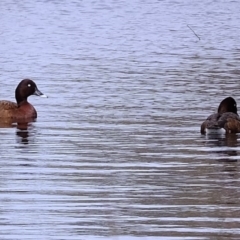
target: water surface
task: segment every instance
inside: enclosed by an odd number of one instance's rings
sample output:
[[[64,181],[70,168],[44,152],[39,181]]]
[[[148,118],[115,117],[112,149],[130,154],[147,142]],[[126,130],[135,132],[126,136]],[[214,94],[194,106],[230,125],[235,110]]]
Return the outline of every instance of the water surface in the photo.
[[[1,1],[0,41],[1,99],[14,100],[14,90],[20,80],[27,77],[35,80],[39,89],[50,98],[44,99],[33,96],[28,99],[38,110],[38,120],[23,127],[16,124],[0,128],[1,143],[0,194],[0,239],[104,239],[111,240],[164,239],[168,240],[191,239],[240,239],[240,218],[239,157],[240,147],[238,134],[211,138],[200,135],[200,125],[207,116],[215,111],[223,98],[233,96],[239,104],[239,64],[240,54],[239,3],[235,1],[207,1],[193,2],[188,0],[180,1],[88,1],[11,1]],[[187,25],[191,27],[200,38],[196,37]]]

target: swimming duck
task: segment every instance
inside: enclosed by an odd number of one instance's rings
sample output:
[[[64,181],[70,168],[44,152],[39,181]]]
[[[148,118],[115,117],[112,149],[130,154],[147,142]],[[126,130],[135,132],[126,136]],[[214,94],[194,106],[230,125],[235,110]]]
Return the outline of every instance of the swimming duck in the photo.
[[[239,133],[240,131],[240,120],[239,116],[237,112],[237,105],[235,100],[231,97],[227,97],[221,102],[218,108],[218,112],[209,116],[202,124],[201,126],[201,130],[200,130],[202,134],[221,133]]]
[[[11,101],[3,100],[0,101],[0,120],[4,120],[9,119],[18,121],[19,120],[33,119],[37,118],[37,112],[33,106],[27,101],[27,98],[32,95],[34,95],[44,97],[48,97],[42,93],[37,87],[37,86],[34,81],[33,81],[29,79],[23,79],[18,85],[15,91],[15,93],[16,103]]]

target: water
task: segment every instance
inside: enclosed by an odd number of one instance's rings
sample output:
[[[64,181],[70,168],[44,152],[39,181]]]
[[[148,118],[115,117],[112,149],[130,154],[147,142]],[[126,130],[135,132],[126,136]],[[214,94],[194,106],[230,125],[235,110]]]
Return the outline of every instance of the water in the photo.
[[[1,161],[0,176],[0,239],[105,239],[110,240],[165,239],[169,240],[190,239],[240,239],[240,234],[239,141],[240,134],[210,138],[200,135],[200,125],[205,118],[216,110],[221,100],[228,96],[233,96],[239,104],[239,62],[240,56],[239,3],[235,1],[151,1],[134,0],[130,1],[12,1],[0,1],[0,41],[1,99],[14,100],[14,90],[20,80],[26,77],[33,79],[44,94],[49,95],[48,100],[30,96],[29,100],[38,110],[38,120],[26,126],[0,126],[1,141],[0,150]],[[196,37],[187,25],[191,27],[200,38]]]

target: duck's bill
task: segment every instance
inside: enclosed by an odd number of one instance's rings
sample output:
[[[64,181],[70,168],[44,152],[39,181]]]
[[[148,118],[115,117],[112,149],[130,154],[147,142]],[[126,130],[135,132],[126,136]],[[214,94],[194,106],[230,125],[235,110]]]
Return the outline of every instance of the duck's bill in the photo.
[[[39,90],[36,88],[34,94],[32,95],[34,95],[47,98],[48,96],[44,94]]]

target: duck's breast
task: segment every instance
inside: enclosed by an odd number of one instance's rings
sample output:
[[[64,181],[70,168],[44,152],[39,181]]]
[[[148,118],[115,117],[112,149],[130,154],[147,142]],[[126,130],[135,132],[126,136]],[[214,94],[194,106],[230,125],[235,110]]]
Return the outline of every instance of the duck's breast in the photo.
[[[18,108],[16,116],[18,118],[37,118],[37,113],[35,109],[30,103],[26,102],[22,103],[24,104],[20,104],[20,106]]]

